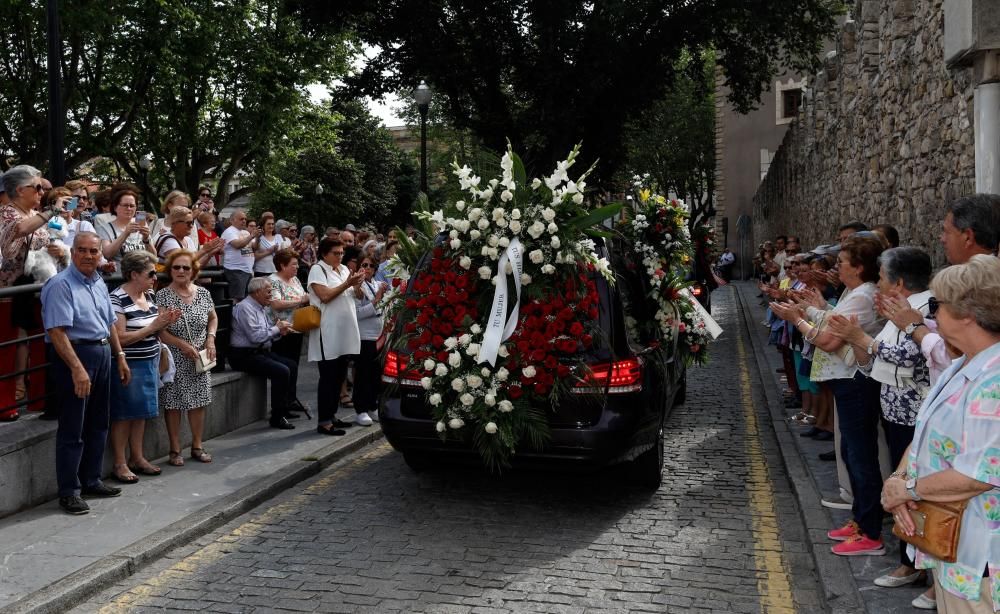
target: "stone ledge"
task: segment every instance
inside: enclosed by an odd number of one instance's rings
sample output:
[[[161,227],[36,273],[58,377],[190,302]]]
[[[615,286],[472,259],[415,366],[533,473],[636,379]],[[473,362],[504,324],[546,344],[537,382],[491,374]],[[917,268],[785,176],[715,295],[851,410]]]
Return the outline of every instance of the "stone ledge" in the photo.
[[[55,470],[55,438],[57,426],[56,421],[43,421],[33,414],[0,428],[0,491],[10,494],[0,498],[0,518],[55,498],[57,494]],[[206,413],[204,438],[208,440],[266,417],[267,411],[266,381],[258,377],[248,376],[240,372],[227,371],[212,374],[213,388],[213,401]],[[166,455],[169,449],[164,420],[157,418],[147,421],[144,450],[148,458],[158,458]],[[186,447],[191,442],[186,420],[182,420],[182,444]],[[109,449],[105,454],[104,475],[110,474],[112,459]]]

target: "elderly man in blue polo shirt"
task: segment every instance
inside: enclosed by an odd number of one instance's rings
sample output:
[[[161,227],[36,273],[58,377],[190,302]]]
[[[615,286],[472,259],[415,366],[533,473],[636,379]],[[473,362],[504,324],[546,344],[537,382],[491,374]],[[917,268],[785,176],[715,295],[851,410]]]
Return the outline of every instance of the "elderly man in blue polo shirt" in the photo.
[[[298,363],[269,350],[272,342],[291,332],[291,323],[281,320],[272,324],[267,308],[271,302],[271,284],[267,278],[260,277],[250,280],[248,287],[248,299],[238,303],[233,310],[229,353],[227,357],[233,369],[267,377],[271,384],[271,407],[270,426],[279,429],[293,429],[294,425],[288,421],[288,417],[298,417],[291,412],[305,409],[295,398]]]
[[[117,374],[125,386],[130,381],[130,372],[114,326],[115,318],[106,285],[96,270],[101,258],[101,241],[94,232],[77,232],[71,252],[71,264],[47,282],[41,292],[42,314],[52,367],[55,401],[60,407],[56,444],[56,466],[60,506],[69,514],[86,514],[90,508],[80,496],[113,497],[120,495],[121,489],[105,486],[101,480],[102,464],[109,424],[109,401],[112,364],[117,364]]]

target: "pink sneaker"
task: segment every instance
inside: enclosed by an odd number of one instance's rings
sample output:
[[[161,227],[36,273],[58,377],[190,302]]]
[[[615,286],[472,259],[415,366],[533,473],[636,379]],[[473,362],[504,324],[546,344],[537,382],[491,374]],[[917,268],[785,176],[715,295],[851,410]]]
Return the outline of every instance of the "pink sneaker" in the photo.
[[[869,538],[863,535],[856,535],[834,546],[830,549],[835,555],[846,556],[881,555],[885,555],[885,549],[881,539],[875,540]]]
[[[844,541],[860,534],[860,527],[855,521],[851,520],[841,528],[830,530],[827,534],[828,538],[835,541]]]

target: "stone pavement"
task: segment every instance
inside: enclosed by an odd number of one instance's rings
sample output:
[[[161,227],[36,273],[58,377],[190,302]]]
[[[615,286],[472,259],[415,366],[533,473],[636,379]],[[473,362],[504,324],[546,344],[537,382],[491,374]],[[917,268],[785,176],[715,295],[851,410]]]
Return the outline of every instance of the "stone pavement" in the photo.
[[[161,458],[162,476],[141,478],[136,485],[124,485],[121,498],[89,500],[92,512],[82,516],[64,515],[54,501],[0,520],[0,609],[45,588],[11,609],[20,610],[44,606],[64,610],[66,600],[88,589],[100,578],[121,577],[139,565],[186,541],[185,537],[205,534],[294,483],[314,474],[337,458],[382,436],[379,428],[354,427],[345,438],[321,437],[315,433],[315,412],[313,420],[296,420],[297,429],[285,431],[270,429],[265,420],[206,442],[215,459],[209,465],[187,459],[184,468],[171,467]],[[314,405],[317,375],[315,366],[307,366],[300,377],[301,398]],[[348,420],[348,410],[340,410],[341,416]]]
[[[838,582],[833,591],[851,596],[856,593],[862,596],[864,602],[857,607],[866,607],[868,612],[882,614],[912,613],[918,611],[910,606],[911,601],[927,589],[924,585],[888,589],[874,586],[874,579],[896,568],[899,563],[898,540],[891,535],[891,524],[886,524],[883,535],[888,553],[882,556],[840,558],[828,552],[831,543],[825,536],[825,531],[834,526],[841,526],[850,519],[850,511],[820,508],[827,523],[810,526],[810,532],[821,563],[838,566],[824,579],[824,585],[832,581]],[[818,490],[817,496],[834,497],[839,494],[835,462],[819,460],[819,453],[833,450],[833,442],[820,442],[799,437],[798,433],[804,429],[789,421],[791,436],[788,443],[795,448],[798,457]],[[766,308],[757,297],[758,291],[755,286],[749,284],[737,284],[753,337],[754,344],[764,350],[760,366],[762,375],[770,380],[769,384],[777,387],[780,377],[775,370],[783,366],[780,355],[775,348],[767,345],[768,329],[762,325]],[[782,406],[780,410],[786,420],[796,413],[798,409],[785,410]],[[844,584],[843,579],[834,576],[850,573],[855,582]],[[802,501],[803,507],[809,503]]]
[[[808,536],[777,440],[733,288],[726,288],[713,296],[713,312],[727,331],[713,347],[710,366],[689,370],[687,403],[675,409],[666,426],[666,466],[662,487],[651,493],[628,486],[618,468],[583,476],[519,470],[495,477],[479,470],[451,467],[415,475],[386,443],[376,444],[354,457],[346,458],[314,478],[80,604],[76,612],[207,610],[217,612],[315,611],[320,612],[739,612],[810,613],[827,611]]]

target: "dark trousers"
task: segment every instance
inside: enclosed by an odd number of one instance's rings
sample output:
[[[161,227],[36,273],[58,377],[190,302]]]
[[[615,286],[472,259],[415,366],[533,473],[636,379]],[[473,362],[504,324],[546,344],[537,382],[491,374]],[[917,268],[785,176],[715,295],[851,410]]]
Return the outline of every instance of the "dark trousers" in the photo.
[[[353,402],[358,413],[365,412],[378,412],[378,399],[381,370],[381,364],[376,340],[361,340],[360,353],[354,362],[355,371],[354,376]]]
[[[352,355],[344,355],[334,359],[318,361],[319,376],[317,397],[318,419],[318,425],[323,426],[332,424],[338,408],[341,388],[346,378],[348,364],[353,357]]]
[[[272,343],[271,350],[274,353],[298,363],[300,362],[304,335],[296,333],[289,333]]]
[[[883,416],[882,424],[891,461],[892,466],[894,471],[898,468],[905,452],[912,441],[915,430],[915,426],[909,426],[895,423],[888,421]],[[906,551],[906,543],[900,542],[900,564],[913,568],[914,564],[913,560],[908,557]]]
[[[290,360],[271,351],[231,347],[229,353],[229,361],[233,369],[256,375],[264,376],[270,381],[271,387],[270,391],[271,413],[272,419],[287,416],[289,404],[295,399],[295,392],[297,385],[298,362]]]
[[[880,383],[859,373],[854,378],[835,380],[830,382],[836,401],[836,409],[841,435],[841,455],[846,466],[854,499],[852,507],[853,518],[865,535],[872,539],[880,539],[882,527],[882,508],[880,503],[882,480],[878,457],[878,425],[881,413],[879,397]]]
[[[56,464],[58,495],[63,497],[81,494],[81,486],[89,488],[100,485],[103,460],[109,426],[110,381],[112,366],[110,346],[106,345],[75,345],[74,350],[91,380],[90,396],[81,399],[75,394],[71,371],[51,345],[47,347],[52,369],[55,400],[60,410],[56,439]]]

